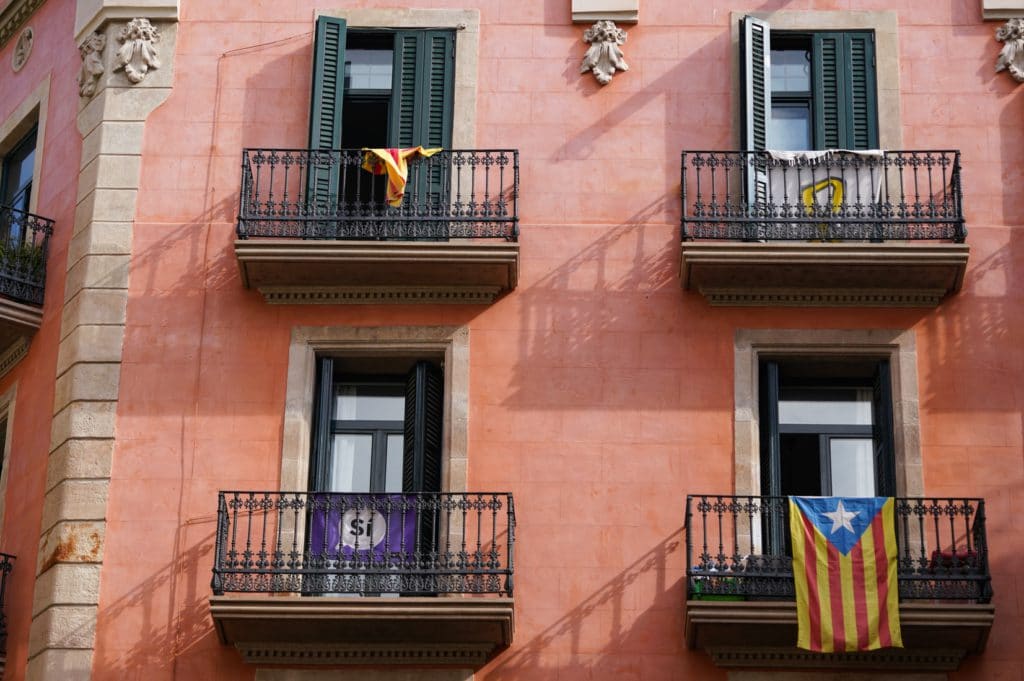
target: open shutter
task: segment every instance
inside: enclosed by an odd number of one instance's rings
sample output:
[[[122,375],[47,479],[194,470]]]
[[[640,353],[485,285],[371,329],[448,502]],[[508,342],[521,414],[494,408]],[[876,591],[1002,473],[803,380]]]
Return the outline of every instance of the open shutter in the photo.
[[[443,380],[440,368],[431,362],[419,361],[407,375],[404,429],[403,492],[441,492],[441,450],[443,426]]]
[[[344,92],[344,79],[346,20],[321,15],[316,22],[314,49],[312,90],[309,137],[309,150],[328,150],[341,148],[341,121]],[[310,164],[308,175],[307,203],[316,212],[322,212],[336,201],[339,191],[339,170],[325,158],[322,163]]]
[[[396,35],[393,71],[395,75],[391,110],[390,145],[403,148],[417,146],[450,149],[453,111],[455,35],[449,31],[399,31]],[[441,207],[448,201],[449,172],[436,158],[410,165],[403,211],[426,216],[442,213]],[[447,238],[447,225],[442,222],[427,222],[421,228],[420,237],[440,239]]]
[[[893,409],[891,393],[891,375],[889,361],[879,361],[875,374],[872,404],[872,421],[875,475],[876,476],[876,496],[892,496],[896,495],[895,474],[895,462],[893,426]]]
[[[762,362],[759,380],[759,421],[761,445],[761,495],[778,497],[782,494],[781,481],[781,454],[778,411],[779,391],[779,369],[777,361]],[[783,513],[766,513],[762,517],[766,543],[765,552],[775,555],[784,555],[787,536]]]
[[[330,471],[331,453],[331,428],[333,416],[334,396],[333,378],[334,370],[332,357],[322,357],[317,359],[316,372],[316,386],[313,431],[311,441],[311,465],[309,469],[309,490],[322,491],[327,489]]]
[[[812,86],[814,90],[814,143],[816,149],[833,149],[846,148],[845,141],[846,109],[844,87],[844,52],[843,47],[844,35],[840,33],[815,33],[812,38]]]
[[[758,152],[769,148],[768,129],[768,117],[770,110],[770,25],[765,21],[746,15],[741,22],[741,56],[743,84],[742,88],[744,109],[743,150]],[[768,176],[767,169],[762,162],[761,154],[748,154],[746,158],[747,164],[745,169],[747,193],[747,201],[751,214],[755,216],[766,207],[768,199]]]
[[[403,472],[403,492],[441,492],[441,449],[443,425],[443,380],[440,368],[431,362],[419,361],[407,376],[405,409]],[[436,559],[437,545],[437,533],[441,516],[440,503],[435,503],[436,498],[420,496],[417,514],[417,558],[421,565],[429,565]]]
[[[399,147],[423,146],[451,148],[452,106],[454,83],[454,33],[447,31],[397,31],[395,39],[390,135],[389,145]]]
[[[874,34],[869,32],[844,34],[844,48],[847,66],[846,70],[847,82],[847,108],[848,112],[846,149],[873,149],[878,147],[877,95],[875,64]]]
[[[869,149],[878,147],[877,102],[873,32],[831,33],[814,33],[812,48],[813,82],[815,97],[815,146],[819,149]]]
[[[743,96],[745,119],[743,144],[746,151],[760,151],[768,148],[767,130],[770,105],[770,25],[765,21],[746,15],[741,23],[743,79]]]

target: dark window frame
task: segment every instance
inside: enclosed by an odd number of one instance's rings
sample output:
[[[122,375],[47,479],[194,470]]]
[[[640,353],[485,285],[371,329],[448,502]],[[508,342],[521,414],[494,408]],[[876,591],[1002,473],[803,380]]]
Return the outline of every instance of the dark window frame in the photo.
[[[326,491],[331,477],[330,465],[333,459],[333,435],[348,433],[381,434],[373,440],[374,453],[371,462],[371,494],[383,493],[386,470],[380,463],[386,460],[387,434],[403,434],[403,493],[440,492],[442,475],[442,441],[436,435],[444,430],[443,387],[443,366],[434,360],[417,359],[408,375],[402,376],[389,373],[354,374],[347,372],[336,373],[333,355],[317,356],[317,369],[314,399],[314,418],[311,444],[308,489],[312,491]],[[405,395],[405,418],[400,421],[383,421],[359,419],[335,419],[336,387],[340,384],[371,384],[375,383],[400,386]],[[435,392],[434,399],[425,399],[425,392]]]
[[[746,15],[741,21],[740,33],[743,127],[742,143],[745,150],[756,151],[777,148],[769,138],[770,108],[774,103],[770,74],[770,56],[773,40],[782,40],[788,45],[809,39],[811,51],[811,91],[812,149],[873,149],[879,147],[879,121],[874,29],[774,30],[768,21]],[[780,104],[785,105],[796,93],[780,93]]]
[[[18,210],[28,212],[31,201],[35,178],[34,173],[30,173],[28,183],[15,187],[12,191],[11,185],[14,165],[18,164],[19,168],[31,157],[34,166],[35,161],[34,156],[38,146],[38,124],[33,124],[29,130],[22,136],[0,160],[0,204]]]

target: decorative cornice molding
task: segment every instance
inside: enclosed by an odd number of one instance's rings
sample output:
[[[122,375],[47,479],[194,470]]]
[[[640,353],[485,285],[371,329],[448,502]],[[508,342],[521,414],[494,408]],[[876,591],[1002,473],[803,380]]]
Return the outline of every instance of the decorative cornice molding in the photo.
[[[27,354],[29,347],[29,341],[27,337],[21,336],[14,341],[9,347],[0,354],[0,378],[5,375]]]
[[[713,648],[706,650],[716,666],[727,668],[748,667],[822,669],[870,669],[932,671],[948,671],[957,670],[967,651],[938,649],[919,650],[894,648],[867,652],[839,653],[818,653],[792,648],[731,648]]]
[[[75,42],[81,44],[88,35],[99,30],[110,22],[128,22],[138,17],[146,17],[150,22],[163,24],[178,22],[179,0],[77,0],[78,4],[75,23]]]
[[[362,644],[356,645],[334,644],[280,644],[269,642],[265,643],[237,643],[236,647],[244,661],[253,664],[300,665],[391,664],[439,665],[456,665],[477,668],[485,664],[494,647],[489,644]]]
[[[625,72],[629,69],[620,46],[626,42],[627,36],[625,30],[618,28],[614,22],[609,20],[604,20],[596,22],[583,33],[583,41],[589,45],[581,66],[580,73],[592,71],[598,82],[602,85],[609,84],[617,70]]]
[[[3,48],[6,44],[28,20],[31,16],[46,0],[13,0],[0,14],[0,48]]]
[[[1018,17],[1024,17],[1024,0],[982,0],[983,20],[1003,20]]]
[[[416,286],[367,286],[365,287],[265,287],[258,289],[267,302],[273,304],[454,304],[492,304],[500,292],[500,287],[464,287],[448,286],[438,287]]]
[[[243,286],[260,291],[268,302],[289,304],[390,303],[439,303],[488,304],[517,285],[519,247],[517,243],[475,243],[471,240],[454,240],[450,242],[313,240],[293,239],[250,239],[234,241]]]
[[[712,306],[838,306],[895,307],[936,307],[946,295],[946,290],[867,290],[819,289],[803,290],[795,289],[783,290],[771,289],[754,291],[748,290],[716,289],[701,288],[700,292]]]
[[[946,297],[960,290],[969,256],[967,244],[898,242],[871,243],[779,242],[757,243],[748,242],[686,241],[681,248],[681,282],[684,289],[699,291],[712,305],[759,306],[818,306],[935,307]]]

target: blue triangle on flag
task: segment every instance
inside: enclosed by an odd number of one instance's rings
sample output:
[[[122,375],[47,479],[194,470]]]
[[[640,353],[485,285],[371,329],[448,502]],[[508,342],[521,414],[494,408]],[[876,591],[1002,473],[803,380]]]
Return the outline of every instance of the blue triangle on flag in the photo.
[[[845,556],[859,541],[887,500],[885,497],[856,498],[852,497],[791,497],[804,516]]]

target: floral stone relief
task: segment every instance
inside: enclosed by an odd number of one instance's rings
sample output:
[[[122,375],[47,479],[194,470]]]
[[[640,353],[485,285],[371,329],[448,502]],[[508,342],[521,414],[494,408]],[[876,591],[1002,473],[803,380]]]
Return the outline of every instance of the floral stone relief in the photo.
[[[996,40],[1004,43],[996,63],[995,72],[1007,70],[1014,79],[1019,82],[1024,82],[1024,19],[1018,18],[1012,18],[996,31]]]
[[[131,83],[136,84],[142,81],[150,69],[158,69],[161,64],[155,45],[160,39],[159,31],[146,18],[134,18],[120,30],[117,39],[121,44],[116,53],[114,70],[124,70],[126,76]]]
[[[598,21],[584,32],[583,41],[590,45],[584,57],[580,72],[592,71],[598,82],[602,85],[608,85],[616,71],[625,71],[629,69],[620,46],[624,44],[627,37],[625,31],[617,27],[613,21],[607,20]]]

